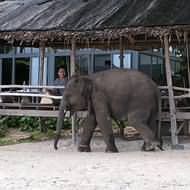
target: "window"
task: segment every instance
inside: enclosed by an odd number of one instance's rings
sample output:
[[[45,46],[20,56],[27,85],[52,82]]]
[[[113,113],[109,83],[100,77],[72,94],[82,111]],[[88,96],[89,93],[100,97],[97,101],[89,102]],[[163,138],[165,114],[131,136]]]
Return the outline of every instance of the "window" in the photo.
[[[140,70],[146,74],[150,77],[159,85],[166,85],[165,71],[164,64],[164,57],[159,56],[155,55],[150,55],[140,54],[139,61],[139,70]]]
[[[31,48],[19,47],[16,48],[16,53],[18,54],[22,54],[26,53],[30,54],[31,52]]]
[[[31,85],[38,85],[38,79],[39,75],[38,77],[39,69],[39,57],[32,57],[31,72]]]
[[[6,58],[8,59],[2,59],[2,83],[3,85],[7,85],[12,84],[12,59],[10,58]]]
[[[111,58],[110,54],[106,55],[108,54],[104,55],[95,55],[94,58],[94,72],[96,72],[110,69],[111,67]]]
[[[152,71],[151,70],[152,76],[152,78],[157,84],[164,85],[166,81],[165,80],[165,73],[164,71],[166,70],[163,70],[163,58],[158,58],[160,57],[153,56],[152,59],[152,63],[151,67]]]
[[[152,77],[151,66],[151,56],[143,54],[140,54],[139,57],[139,69],[146,74],[151,77]]]
[[[13,52],[13,47],[9,46],[0,46],[0,54],[8,54]]]
[[[20,85],[24,84],[22,83],[29,84],[29,79],[30,63],[30,58],[16,58],[15,63],[15,83],[17,84],[22,84]]]
[[[58,78],[57,77],[57,72],[59,67],[62,66],[64,67],[66,74],[67,77],[69,74],[69,70],[70,60],[70,56],[57,56],[55,57],[55,61],[54,76],[55,76],[54,79]]]
[[[39,48],[32,48],[32,53],[39,54]]]
[[[124,61],[123,65],[124,63],[123,67],[126,68],[131,68],[131,54],[130,53],[126,53],[125,55],[124,53],[123,63]],[[114,54],[113,57],[113,63],[112,67],[115,68],[120,68],[120,54]]]
[[[79,57],[78,55],[76,60],[77,66],[79,68],[77,68],[80,74],[83,75],[87,75],[88,73],[89,68],[88,67],[89,63],[88,65],[89,59],[89,55],[80,55]]]

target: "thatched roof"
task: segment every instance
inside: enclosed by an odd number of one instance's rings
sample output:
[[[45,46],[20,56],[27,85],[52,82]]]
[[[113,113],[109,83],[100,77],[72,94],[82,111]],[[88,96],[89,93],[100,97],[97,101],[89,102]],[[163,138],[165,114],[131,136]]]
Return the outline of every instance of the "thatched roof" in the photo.
[[[108,0],[90,0],[86,1],[82,0],[7,0],[0,2],[0,39],[11,41],[18,41],[24,43],[28,42],[34,44],[42,41],[50,43],[67,41],[74,36],[78,41],[82,40],[83,42],[88,40],[95,41],[102,39],[112,40],[118,40],[121,36],[131,40],[135,35],[148,34],[148,36],[158,36],[163,33],[172,31],[179,32],[189,30],[190,22],[190,4],[188,0]]]

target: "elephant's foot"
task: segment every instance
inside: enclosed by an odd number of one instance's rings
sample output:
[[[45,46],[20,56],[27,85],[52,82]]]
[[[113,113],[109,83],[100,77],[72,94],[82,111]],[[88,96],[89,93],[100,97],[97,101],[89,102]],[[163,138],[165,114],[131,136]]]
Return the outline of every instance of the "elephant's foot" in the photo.
[[[160,143],[156,141],[154,142],[147,142],[149,143],[145,142],[144,143],[142,147],[142,150],[145,151],[155,151],[158,146],[159,148]]]
[[[78,147],[78,151],[81,152],[91,152],[91,150],[90,146],[86,145],[79,145]]]
[[[118,153],[119,152],[117,148],[118,147],[108,147],[110,148],[107,147],[105,151],[105,152],[110,153]]]

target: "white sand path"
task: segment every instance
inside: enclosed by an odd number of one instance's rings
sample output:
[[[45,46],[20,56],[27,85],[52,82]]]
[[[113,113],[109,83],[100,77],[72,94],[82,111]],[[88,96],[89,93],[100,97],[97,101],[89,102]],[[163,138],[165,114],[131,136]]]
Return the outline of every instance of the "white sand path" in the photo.
[[[170,150],[153,152],[144,152],[140,151],[141,141],[128,142],[117,139],[117,145],[121,153],[110,154],[112,153],[104,153],[105,146],[102,140],[98,139],[93,139],[93,143],[92,148],[93,152],[89,153],[79,153],[71,145],[71,140],[61,140],[59,151],[54,151],[53,146],[53,142],[49,141],[37,143],[30,143],[22,144],[0,147],[0,190],[190,190],[190,145],[186,143],[186,148],[182,151]]]

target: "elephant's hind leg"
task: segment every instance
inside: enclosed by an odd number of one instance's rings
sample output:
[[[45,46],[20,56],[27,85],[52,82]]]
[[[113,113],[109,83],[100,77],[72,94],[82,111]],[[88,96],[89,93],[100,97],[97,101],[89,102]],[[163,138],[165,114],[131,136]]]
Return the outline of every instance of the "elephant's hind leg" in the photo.
[[[151,128],[147,125],[148,115],[149,114],[138,112],[132,113],[128,115],[128,120],[129,124],[135,128],[141,135],[144,141],[144,143],[142,147],[142,150],[147,151],[151,151],[155,150],[155,149],[159,144],[155,137],[154,131],[150,129]]]
[[[153,114],[155,115],[152,115],[149,121],[149,124],[148,124],[150,128],[153,132],[156,140],[160,142],[159,143],[158,148],[161,150],[163,150],[163,142],[162,138],[160,134],[160,121],[158,121],[158,119],[157,114]]]
[[[83,152],[89,152],[91,151],[90,146],[90,142],[93,135],[94,130],[96,127],[96,121],[94,115],[89,115],[85,120],[83,126],[83,131],[82,131],[80,143],[78,147],[78,151]]]

